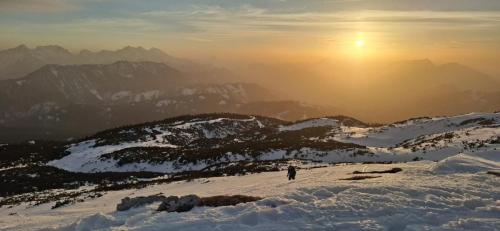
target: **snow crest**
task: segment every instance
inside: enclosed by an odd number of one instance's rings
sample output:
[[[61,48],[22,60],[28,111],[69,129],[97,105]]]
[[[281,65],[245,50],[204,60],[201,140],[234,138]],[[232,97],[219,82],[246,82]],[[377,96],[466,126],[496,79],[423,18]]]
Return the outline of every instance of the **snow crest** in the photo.
[[[440,173],[469,173],[484,172],[492,170],[495,171],[500,171],[500,163],[495,161],[490,160],[476,156],[475,156],[462,153],[457,155],[446,158],[436,163],[431,169],[433,172]],[[500,153],[497,153],[497,156],[500,156]]]

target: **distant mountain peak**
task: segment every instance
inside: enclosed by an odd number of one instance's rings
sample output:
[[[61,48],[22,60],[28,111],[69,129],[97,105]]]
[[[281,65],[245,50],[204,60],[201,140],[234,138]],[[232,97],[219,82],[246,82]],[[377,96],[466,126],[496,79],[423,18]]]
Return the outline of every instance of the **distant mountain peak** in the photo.
[[[20,45],[10,49],[7,50],[9,51],[27,51],[30,49],[24,44],[22,44]]]
[[[155,47],[151,47],[149,50],[149,51],[162,52],[164,52],[160,49]]]
[[[424,59],[420,59],[410,60],[402,62],[399,63],[402,64],[406,66],[417,67],[425,67],[432,68],[436,66],[430,59],[426,58]]]
[[[146,49],[141,46],[135,47],[131,46],[127,46],[123,48],[122,48],[116,51],[139,51],[144,52],[142,51],[147,51]]]
[[[47,45],[43,46],[38,46],[34,49],[37,50],[47,50],[58,51],[71,53],[68,50],[58,45]]]
[[[87,49],[83,49],[78,53],[81,55],[87,54],[91,54],[93,52]]]

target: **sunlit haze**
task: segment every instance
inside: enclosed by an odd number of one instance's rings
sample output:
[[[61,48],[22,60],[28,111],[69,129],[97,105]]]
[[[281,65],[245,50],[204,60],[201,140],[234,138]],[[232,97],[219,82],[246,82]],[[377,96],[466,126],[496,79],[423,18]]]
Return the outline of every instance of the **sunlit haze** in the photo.
[[[257,83],[275,92],[280,98],[336,107],[339,113],[352,115],[368,121],[387,122],[414,116],[464,113],[470,111],[497,110],[496,106],[488,104],[463,103],[448,107],[436,106],[432,98],[451,98],[470,93],[494,102],[497,97],[485,92],[497,90],[500,71],[498,64],[500,49],[500,0],[442,0],[438,1],[382,0],[255,0],[251,1],[233,0],[188,0],[184,1],[168,0],[93,0],[89,1],[69,0],[0,0],[0,48],[7,49],[24,44],[31,48],[48,45],[60,46],[75,54],[85,51],[117,50],[128,47],[158,48],[172,57],[186,59],[200,64],[222,68],[232,73],[233,79],[214,78],[213,81],[246,82]],[[398,100],[408,100],[401,105],[421,105],[402,109]],[[412,92],[418,85],[420,90]]]
[[[237,60],[248,62],[265,61],[306,61],[326,59],[347,59],[356,57],[351,50],[354,39],[359,48],[362,40],[356,40],[359,32],[363,32],[364,42],[370,41],[369,50],[365,50],[364,58],[374,60],[422,59],[428,58],[436,62],[460,62],[493,74],[500,73],[495,67],[497,55],[500,51],[500,2],[493,0],[442,0],[438,1],[378,0],[341,1],[337,0],[265,0],[244,1],[220,0],[210,1],[196,0],[178,1],[148,0],[144,1],[128,0],[101,0],[97,1],[61,0],[6,0],[0,2],[0,47],[7,48],[23,43],[31,46],[57,44],[78,51],[82,49],[117,49],[127,45],[159,48],[173,55],[207,61],[219,61],[224,63]]]
[[[129,230],[140,231],[250,231],[327,230],[394,231],[427,230],[500,231],[500,0],[0,0],[0,230],[17,231]]]

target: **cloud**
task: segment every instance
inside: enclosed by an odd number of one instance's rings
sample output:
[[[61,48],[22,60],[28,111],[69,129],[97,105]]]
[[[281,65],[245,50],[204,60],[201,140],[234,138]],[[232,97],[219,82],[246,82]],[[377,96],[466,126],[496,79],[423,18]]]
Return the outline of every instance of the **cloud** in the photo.
[[[0,12],[39,12],[43,13],[60,12],[71,11],[80,9],[81,5],[75,1],[63,0],[0,0]]]
[[[177,22],[181,22],[186,25],[195,25],[199,27],[205,28],[206,31],[215,30],[222,28],[226,31],[229,27],[235,32],[242,30],[250,30],[303,32],[316,29],[321,30],[327,27],[333,29],[338,28],[342,28],[349,24],[370,23],[384,24],[386,26],[426,25],[430,27],[456,27],[460,28],[469,27],[500,26],[500,12],[485,12],[481,11],[459,12],[425,11],[381,11],[369,10],[347,11],[313,12],[276,12],[247,5],[243,5],[241,8],[229,9],[218,6],[196,6],[189,9],[171,11],[165,10],[143,12],[140,16],[148,20],[154,20],[163,21],[171,23]]]

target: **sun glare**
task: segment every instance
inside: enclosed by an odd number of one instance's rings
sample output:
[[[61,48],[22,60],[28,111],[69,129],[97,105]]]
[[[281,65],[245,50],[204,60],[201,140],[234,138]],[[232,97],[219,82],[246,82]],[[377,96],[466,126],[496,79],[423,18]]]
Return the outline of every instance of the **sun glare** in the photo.
[[[364,40],[359,39],[358,41],[357,39],[355,43],[356,47],[360,48],[364,47],[365,43]]]

